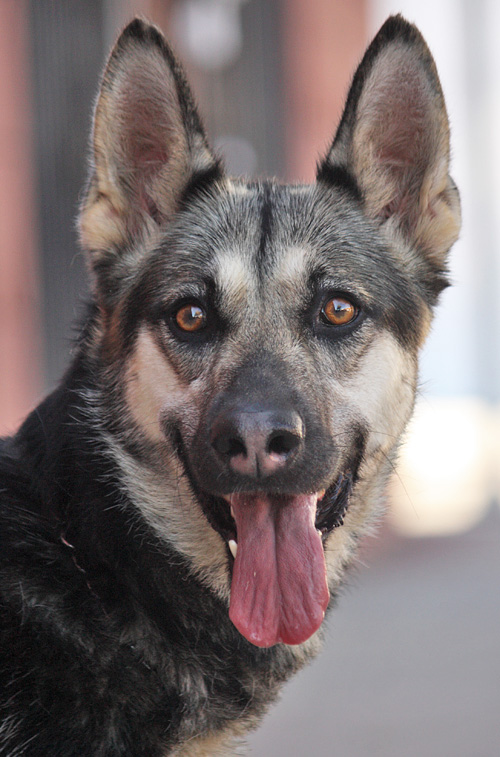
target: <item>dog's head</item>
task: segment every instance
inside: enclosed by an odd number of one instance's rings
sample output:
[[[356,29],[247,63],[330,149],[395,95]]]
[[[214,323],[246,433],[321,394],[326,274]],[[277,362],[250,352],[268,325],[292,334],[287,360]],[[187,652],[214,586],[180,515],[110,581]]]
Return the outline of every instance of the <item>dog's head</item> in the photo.
[[[93,169],[81,217],[81,236],[93,270],[99,315],[92,346],[105,368],[101,378],[101,402],[112,409],[108,431],[135,503],[163,537],[174,543],[205,581],[224,595],[231,574],[230,617],[245,637],[259,646],[302,643],[318,629],[329,599],[328,579],[333,586],[357,536],[372,519],[399,438],[413,408],[418,351],[429,328],[432,307],[445,283],[445,257],[459,230],[459,196],[448,174],[449,143],[447,115],[433,60],[419,32],[400,18],[389,19],[369,48],[355,76],[337,134],[312,186],[283,186],[273,182],[252,183],[230,180],[210,149],[181,69],[157,29],[136,20],[123,31],[109,59],[97,104],[93,138]]]

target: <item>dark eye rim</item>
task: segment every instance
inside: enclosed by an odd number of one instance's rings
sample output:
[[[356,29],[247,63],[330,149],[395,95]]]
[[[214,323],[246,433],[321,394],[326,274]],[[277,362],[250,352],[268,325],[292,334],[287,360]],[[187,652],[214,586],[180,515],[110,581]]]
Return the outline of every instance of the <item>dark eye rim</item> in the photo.
[[[335,291],[322,292],[320,297],[317,297],[314,308],[314,327],[315,333],[319,336],[324,336],[330,339],[340,338],[346,336],[354,331],[359,327],[366,317],[366,313],[356,296],[350,293],[342,291],[334,290]],[[326,306],[332,299],[340,299],[350,303],[355,308],[355,315],[350,321],[344,324],[335,324],[329,321],[323,313]]]
[[[200,298],[188,296],[178,300],[169,307],[163,318],[171,334],[177,341],[191,344],[204,343],[212,339],[216,331],[217,319],[213,310]],[[188,331],[179,326],[176,320],[177,315],[182,308],[190,305],[200,308],[205,315],[205,322],[203,326],[193,331]]]

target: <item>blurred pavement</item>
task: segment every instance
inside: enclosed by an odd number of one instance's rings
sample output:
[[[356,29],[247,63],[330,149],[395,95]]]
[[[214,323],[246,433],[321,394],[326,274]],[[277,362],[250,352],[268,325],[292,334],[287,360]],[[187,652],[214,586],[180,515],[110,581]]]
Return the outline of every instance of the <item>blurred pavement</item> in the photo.
[[[363,563],[351,576],[337,608],[330,614],[325,648],[314,664],[297,676],[286,689],[281,701],[269,714],[263,726],[249,740],[248,755],[260,757],[500,757],[500,509],[494,505],[481,525],[467,533],[456,537],[406,540],[384,532],[378,542],[371,538],[360,556]]]

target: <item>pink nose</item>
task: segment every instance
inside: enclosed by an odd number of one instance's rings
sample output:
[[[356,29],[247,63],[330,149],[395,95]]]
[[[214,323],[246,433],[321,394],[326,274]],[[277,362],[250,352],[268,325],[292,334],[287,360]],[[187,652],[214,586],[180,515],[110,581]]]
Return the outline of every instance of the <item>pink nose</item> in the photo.
[[[214,425],[212,436],[212,445],[221,460],[225,462],[235,473],[255,479],[265,478],[286,466],[303,443],[303,425],[300,416],[294,412],[279,415],[268,411],[252,412],[245,411],[220,417]]]

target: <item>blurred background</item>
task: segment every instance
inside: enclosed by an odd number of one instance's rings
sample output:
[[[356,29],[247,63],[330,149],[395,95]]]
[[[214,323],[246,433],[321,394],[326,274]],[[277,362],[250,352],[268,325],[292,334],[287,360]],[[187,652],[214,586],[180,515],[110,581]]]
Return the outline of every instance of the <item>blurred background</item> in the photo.
[[[291,181],[312,180],[317,157],[325,151],[337,124],[352,73],[371,37],[390,13],[401,12],[420,27],[437,61],[452,125],[453,175],[463,196],[463,235],[451,254],[452,288],[445,292],[430,340],[422,356],[422,381],[418,406],[390,493],[390,511],[377,539],[366,544],[337,609],[329,618],[325,653],[288,686],[280,703],[249,742],[249,753],[258,757],[413,756],[495,757],[500,752],[500,340],[500,2],[487,0],[165,0],[0,0],[0,433],[9,433],[59,378],[70,358],[75,323],[88,293],[84,260],[78,247],[75,220],[84,180],[92,105],[104,59],[119,30],[134,14],[141,14],[161,25],[184,61],[212,140],[233,173],[272,175]]]

